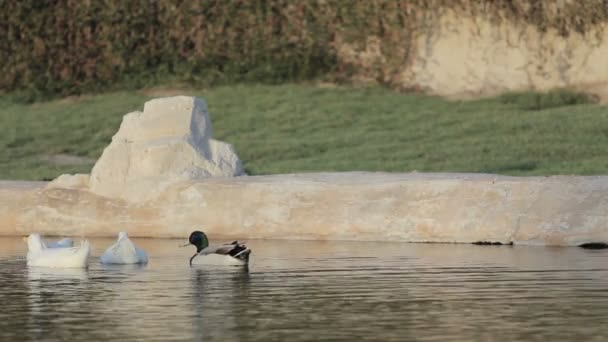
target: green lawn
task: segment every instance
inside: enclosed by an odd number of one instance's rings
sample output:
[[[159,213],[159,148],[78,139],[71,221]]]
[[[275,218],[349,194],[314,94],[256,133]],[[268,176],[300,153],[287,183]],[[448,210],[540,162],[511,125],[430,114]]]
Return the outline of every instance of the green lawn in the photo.
[[[241,85],[186,92],[204,97],[209,104],[216,138],[234,144],[249,174],[358,170],[403,172],[416,171],[484,172],[517,175],[585,174],[608,174],[608,106],[589,104],[565,105],[577,100],[548,97],[537,98],[530,94],[512,95],[477,101],[449,101],[434,97],[397,93],[381,88],[325,88],[308,85],[253,86]],[[151,97],[140,92],[122,92],[24,105],[12,101],[9,96],[0,97],[0,179],[24,179],[37,180],[54,177],[63,173],[88,172],[119,126],[123,114],[143,107],[144,101]]]

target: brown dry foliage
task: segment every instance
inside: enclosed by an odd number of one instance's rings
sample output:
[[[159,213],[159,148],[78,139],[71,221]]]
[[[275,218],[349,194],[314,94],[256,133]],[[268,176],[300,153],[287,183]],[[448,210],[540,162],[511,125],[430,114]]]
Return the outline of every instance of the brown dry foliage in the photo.
[[[24,90],[42,94],[66,95],[105,89],[117,83],[140,87],[169,79],[204,84],[232,81],[282,82],[323,77],[332,81],[363,80],[393,85],[395,72],[407,64],[413,38],[427,27],[423,24],[447,10],[454,10],[466,15],[489,15],[498,20],[508,19],[533,24],[541,30],[554,29],[566,36],[572,31],[583,32],[608,20],[608,0],[305,0],[301,1],[283,0],[137,0],[129,1],[107,0],[0,0],[0,89],[4,91]]]

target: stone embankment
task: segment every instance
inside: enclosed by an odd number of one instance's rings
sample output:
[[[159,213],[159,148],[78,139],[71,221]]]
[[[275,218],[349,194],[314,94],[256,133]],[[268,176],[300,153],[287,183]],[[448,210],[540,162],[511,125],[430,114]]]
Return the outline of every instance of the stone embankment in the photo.
[[[457,243],[494,242],[533,245],[579,245],[584,243],[608,241],[608,177],[512,177],[481,174],[372,173],[362,172],[246,176],[232,145],[212,139],[211,122],[203,100],[187,97],[174,97],[149,101],[142,112],[126,114],[120,129],[89,175],[64,175],[51,182],[0,182],[0,235],[24,235],[34,232],[50,235],[93,236],[114,236],[122,230],[135,237],[163,237],[186,238],[193,229],[203,230],[215,237],[237,238],[341,240],[360,240]]]

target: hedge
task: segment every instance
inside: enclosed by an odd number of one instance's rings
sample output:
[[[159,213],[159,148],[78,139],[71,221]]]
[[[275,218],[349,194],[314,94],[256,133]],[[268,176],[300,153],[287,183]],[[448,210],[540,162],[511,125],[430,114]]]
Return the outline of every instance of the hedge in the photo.
[[[428,28],[428,20],[447,10],[460,11],[470,15],[492,15],[498,20],[517,20],[537,26],[541,31],[553,28],[565,36],[573,31],[584,32],[608,19],[608,3],[604,0],[566,1],[558,6],[556,1],[528,0],[201,0],[195,1],[173,0],[0,0],[0,92],[21,91],[35,96],[76,94],[109,89],[119,84],[135,87],[158,84],[170,80],[200,84],[210,84],[239,81],[274,82],[295,81],[321,78],[346,82],[361,74],[378,82],[392,85],[392,71],[408,62],[413,36]],[[367,66],[339,55],[339,48],[345,44],[363,50],[370,42],[371,37],[377,42],[383,58]]]

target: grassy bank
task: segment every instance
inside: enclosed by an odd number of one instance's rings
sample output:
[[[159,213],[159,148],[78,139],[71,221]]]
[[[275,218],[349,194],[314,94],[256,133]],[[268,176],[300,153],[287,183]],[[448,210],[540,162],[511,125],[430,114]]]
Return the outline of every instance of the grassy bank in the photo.
[[[416,170],[423,171],[485,172],[518,175],[579,174],[608,174],[606,151],[608,144],[608,107],[591,104],[575,104],[585,100],[571,94],[553,94],[546,96],[530,94],[515,94],[498,98],[467,102],[452,102],[438,98],[409,94],[400,94],[380,88],[360,89],[304,85],[260,86],[243,85],[182,92],[206,98],[212,115],[215,138],[233,143],[250,174],[359,170],[404,172]],[[54,177],[62,173],[88,172],[119,126],[122,115],[130,111],[141,109],[146,99],[169,93],[157,89],[153,92],[126,92],[67,99],[27,105],[11,101],[10,97],[0,97],[0,179],[24,179],[37,180]]]

